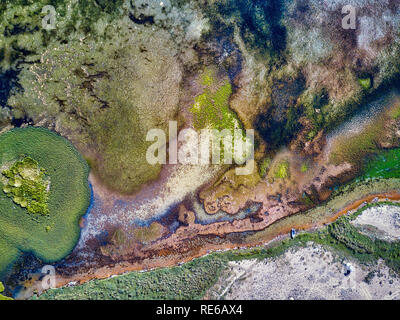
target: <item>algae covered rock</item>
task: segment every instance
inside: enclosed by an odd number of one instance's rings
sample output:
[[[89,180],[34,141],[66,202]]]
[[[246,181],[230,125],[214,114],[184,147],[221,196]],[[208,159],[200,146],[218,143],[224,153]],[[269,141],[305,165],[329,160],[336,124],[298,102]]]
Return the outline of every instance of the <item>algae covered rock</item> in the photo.
[[[3,180],[3,190],[8,196],[12,198],[14,202],[24,208],[27,208],[28,213],[45,215],[49,214],[48,204],[48,200],[50,192],[50,182],[46,175],[45,169],[39,167],[37,161],[36,161],[29,157],[23,157],[22,159],[16,162],[9,168],[1,172],[2,174],[0,181]]]

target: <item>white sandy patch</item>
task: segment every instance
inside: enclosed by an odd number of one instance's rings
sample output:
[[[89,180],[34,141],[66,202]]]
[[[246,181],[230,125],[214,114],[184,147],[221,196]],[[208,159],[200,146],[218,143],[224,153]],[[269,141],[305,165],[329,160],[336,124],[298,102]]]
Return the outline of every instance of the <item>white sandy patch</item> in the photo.
[[[384,237],[377,236],[379,239],[391,241],[400,240],[400,207],[396,206],[386,205],[381,205],[383,206],[372,207],[365,210],[351,223],[357,227],[368,226],[372,226],[385,233]]]
[[[400,279],[394,276],[386,265],[380,260],[374,269],[363,266],[354,261],[344,261],[334,253],[325,249],[321,246],[312,244],[304,248],[293,248],[277,258],[260,261],[255,260],[244,262],[231,262],[227,272],[209,292],[208,297],[213,298],[256,300],[262,299],[271,300],[303,300],[326,299],[342,300],[363,299],[400,299]],[[377,271],[368,285],[364,280],[370,271]],[[353,270],[350,275],[345,276],[346,269],[345,264],[351,264]]]

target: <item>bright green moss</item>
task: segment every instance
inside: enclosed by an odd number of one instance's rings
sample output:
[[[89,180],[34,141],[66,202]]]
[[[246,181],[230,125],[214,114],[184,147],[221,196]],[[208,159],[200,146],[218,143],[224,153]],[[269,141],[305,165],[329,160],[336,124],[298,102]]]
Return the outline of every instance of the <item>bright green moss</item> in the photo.
[[[213,73],[212,75],[212,70],[208,69],[206,69],[202,77],[202,84],[209,87],[213,85],[214,84]]]
[[[190,111],[194,116],[194,127],[196,130],[207,129],[212,129],[220,131],[229,130],[234,138],[236,128],[237,129],[241,130],[241,137],[244,142],[250,143],[245,136],[242,124],[235,113],[229,108],[229,100],[232,93],[232,87],[228,79],[219,84],[215,76],[214,71],[206,70],[206,71],[202,78],[202,84],[205,87],[203,93],[194,98],[194,102],[195,102]],[[222,145],[221,157],[224,158],[224,146]],[[234,151],[234,139],[232,139],[233,144],[232,146]],[[245,158],[249,154],[247,149]]]
[[[358,79],[358,81],[361,87],[365,90],[369,90],[371,87],[371,80],[370,78],[366,78],[364,79]]]
[[[3,191],[17,204],[24,208],[26,208],[29,213],[46,215],[49,213],[48,204],[50,181],[46,178],[44,169],[39,167],[36,161],[29,157],[24,157],[23,159],[16,162],[8,169],[2,171],[3,181]]]
[[[204,129],[204,128],[221,130],[228,129],[232,130],[235,129],[239,129],[241,126],[240,122],[237,116],[229,107],[229,100],[232,93],[232,87],[228,79],[219,84],[214,71],[207,68],[201,78],[201,84],[205,87],[203,93],[195,97],[193,106],[190,110],[194,116],[194,125],[197,130]]]
[[[312,131],[308,132],[307,136],[307,140],[311,141],[316,135],[316,132],[314,130],[310,130]]]
[[[321,128],[324,124],[324,118],[320,110],[329,103],[328,95],[325,89],[314,91],[304,91],[302,95],[299,98],[299,102],[304,108],[304,112],[307,118],[313,122],[314,128],[308,135],[308,139],[311,140],[316,134],[319,128]]]
[[[1,281],[0,284],[0,300],[12,300],[14,299],[5,296],[1,294],[5,289]]]
[[[276,178],[285,179],[286,179],[290,177],[290,166],[288,161],[286,160],[282,160],[277,166],[274,174]]]
[[[232,93],[232,88],[228,80],[214,92],[208,85],[204,92],[195,98],[195,102],[191,110],[195,117],[195,122],[194,124],[196,129],[200,129],[207,128],[220,130],[227,129],[234,129],[239,128],[239,122],[233,111],[230,110],[229,105],[229,99]]]

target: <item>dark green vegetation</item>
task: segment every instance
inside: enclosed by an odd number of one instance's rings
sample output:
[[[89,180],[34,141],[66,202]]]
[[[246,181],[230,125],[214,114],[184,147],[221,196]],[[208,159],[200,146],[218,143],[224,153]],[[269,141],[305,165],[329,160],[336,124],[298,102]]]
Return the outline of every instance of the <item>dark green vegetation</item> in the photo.
[[[38,163],[30,157],[25,157],[16,162],[8,169],[2,171],[3,179],[3,191],[17,204],[24,208],[27,208],[28,213],[46,215],[49,213],[48,204],[49,192],[48,190],[50,183],[45,176],[46,171],[38,166]]]
[[[370,78],[366,78],[364,79],[360,79],[358,80],[361,87],[365,90],[369,90],[371,87],[372,82]]]
[[[350,224],[351,218],[345,216],[340,218],[333,224],[328,227],[328,231],[326,237],[322,237],[323,241],[328,241],[329,244],[335,247],[340,248],[350,253],[360,261],[363,262],[372,262],[378,259],[383,259],[389,267],[390,267],[398,273],[400,273],[400,242],[391,243],[377,239],[373,240],[367,236],[360,234],[356,228]]]
[[[320,130],[324,127],[324,122],[325,120],[323,115],[321,112],[322,108],[326,106],[329,102],[329,96],[327,91],[324,88],[312,94],[303,94],[301,101],[302,106],[304,111],[304,116],[311,121],[313,126],[312,130],[308,133],[307,140],[312,140],[318,132]],[[316,111],[319,110],[319,112]]]
[[[130,299],[134,300],[141,299],[201,299],[204,295],[207,289],[213,285],[224,268],[227,260],[214,254],[206,257],[187,263],[180,267],[165,268],[143,273],[136,272],[106,280],[98,280],[92,281],[80,286],[50,290],[40,296],[40,299],[97,299],[102,300],[106,299],[110,300],[117,299]]]
[[[259,166],[259,174],[261,178],[264,178],[267,174],[271,164],[272,160],[270,157],[265,157],[260,161]]]
[[[281,24],[281,20],[283,11],[283,1],[279,0],[223,0],[221,1],[216,1],[212,7],[207,9],[212,17],[214,17],[213,21],[218,21],[213,15],[218,14],[227,20],[235,21],[239,27],[241,35],[247,45],[263,53],[267,53],[278,58],[281,51],[285,49],[286,45],[286,28]]]
[[[0,46],[0,70],[6,70],[11,67],[15,66],[28,55],[33,55],[39,53],[40,49],[54,40],[62,40],[77,33],[90,34],[93,36],[100,36],[94,24],[100,19],[108,16],[112,17],[118,14],[123,0],[110,1],[98,0],[80,0],[76,1],[64,0],[5,0],[0,2],[0,18],[2,22],[0,25]],[[57,28],[49,32],[42,28],[42,19],[46,16],[42,12],[42,8],[47,5],[51,5],[55,7],[57,14]]]
[[[11,267],[13,262],[24,252],[31,252],[38,258],[45,262],[52,262],[62,259],[71,251],[78,240],[80,231],[79,224],[79,219],[86,211],[90,202],[90,191],[88,183],[88,175],[89,169],[85,161],[72,145],[65,139],[45,129],[37,128],[27,128],[23,129],[16,129],[0,135],[0,167],[20,159],[21,154],[36,160],[39,167],[44,169],[51,182],[48,203],[49,215],[28,214],[26,209],[14,203],[1,188],[0,195],[0,277]]]
[[[400,177],[400,148],[395,149],[383,151],[373,157],[368,163],[365,167],[363,175],[358,179],[379,178],[396,178]]]
[[[301,76],[271,80],[273,81],[271,96],[271,105],[266,113],[262,113],[257,116],[254,125],[259,132],[261,136],[268,144],[269,148],[276,149],[290,142],[295,136],[301,128],[299,121],[300,117],[305,113],[303,105],[297,105],[297,101],[305,87],[305,79]],[[311,108],[314,110],[315,105],[313,104]]]

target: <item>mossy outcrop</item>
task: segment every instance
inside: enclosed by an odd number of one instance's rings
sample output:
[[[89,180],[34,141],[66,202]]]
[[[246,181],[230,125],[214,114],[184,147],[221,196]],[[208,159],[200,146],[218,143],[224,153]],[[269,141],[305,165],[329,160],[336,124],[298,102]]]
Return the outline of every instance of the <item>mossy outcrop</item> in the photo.
[[[39,167],[37,161],[36,161],[29,157],[23,157],[22,159],[16,162],[9,168],[1,172],[2,176],[0,180],[3,184],[3,190],[8,196],[12,198],[14,202],[24,208],[26,208],[29,213],[45,215],[49,214],[48,201],[50,190],[50,182],[46,175],[45,169]]]

